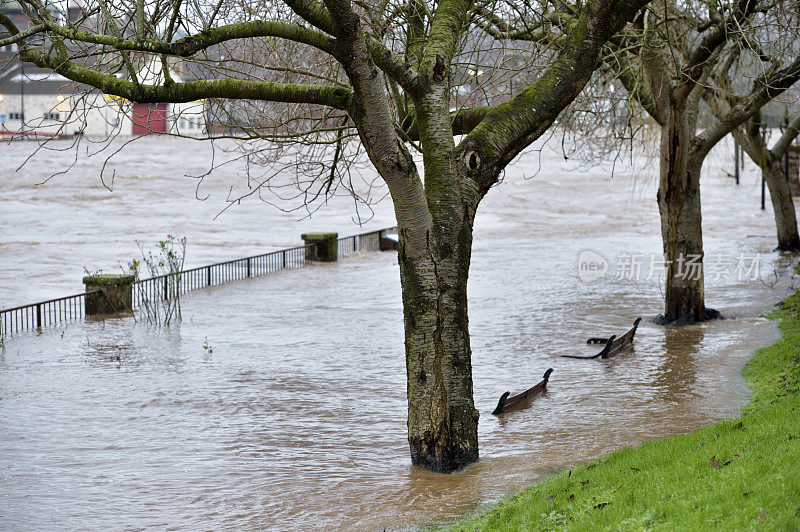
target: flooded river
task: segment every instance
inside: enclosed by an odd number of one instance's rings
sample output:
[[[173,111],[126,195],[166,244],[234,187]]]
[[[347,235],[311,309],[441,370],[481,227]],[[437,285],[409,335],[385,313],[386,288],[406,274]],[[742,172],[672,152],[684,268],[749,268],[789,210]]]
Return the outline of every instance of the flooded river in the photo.
[[[476,404],[482,414],[479,427],[481,461],[452,476],[439,475],[410,466],[405,429],[406,408],[401,299],[397,261],[393,253],[373,253],[204,290],[184,296],[184,321],[170,328],[154,328],[129,318],[92,321],[7,337],[0,359],[0,529],[304,529],[393,530],[447,520],[589,458],[646,440],[681,433],[736,414],[749,394],[739,372],[754,350],[778,339],[776,325],[760,317],[787,293],[795,257],[771,253],[776,241],[771,210],[760,211],[757,172],[748,166],[738,187],[725,173],[730,147],[713,154],[703,184],[706,257],[715,256],[716,272],[706,280],[707,303],[729,319],[680,329],[659,327],[647,321],[662,310],[661,283],[649,260],[661,250],[652,160],[640,159],[611,178],[606,165],[585,172],[550,150],[530,153],[510,168],[503,183],[490,192],[479,211],[469,289]],[[382,201],[363,230],[354,224],[352,201],[337,197],[308,220],[251,199],[213,219],[224,206],[230,185],[245,186],[234,163],[209,176],[195,199],[196,180],[184,175],[201,173],[210,158],[206,144],[146,138],[126,149],[116,163],[113,193],[100,184],[98,159],[80,160],[72,171],[35,188],[52,167],[69,165],[71,152],[40,153],[22,173],[9,173],[32,149],[32,144],[0,145],[0,308],[79,291],[82,268],[112,270],[138,252],[134,241],[153,242],[167,233],[188,236],[188,265],[200,264],[298,244],[301,231],[334,229],[343,235],[394,225],[390,203]],[[644,316],[633,350],[603,362],[558,358],[562,354],[593,354],[586,337],[623,333],[638,316]],[[502,391],[515,393],[536,383],[547,368],[554,368],[548,389],[529,409],[499,418],[490,415]],[[579,256],[608,264],[605,276],[588,283],[579,276]]]

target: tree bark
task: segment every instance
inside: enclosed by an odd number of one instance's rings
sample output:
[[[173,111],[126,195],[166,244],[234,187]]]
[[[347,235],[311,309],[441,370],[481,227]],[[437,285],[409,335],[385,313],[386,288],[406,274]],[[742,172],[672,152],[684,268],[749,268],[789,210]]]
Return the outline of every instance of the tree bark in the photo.
[[[408,438],[413,463],[437,472],[450,473],[478,460],[477,424],[479,415],[474,406],[470,347],[467,312],[467,283],[472,241],[472,216],[469,210],[453,204],[449,223],[434,223],[429,230],[415,234],[401,228],[398,255],[400,266],[404,308],[408,398]],[[425,253],[408,252],[412,240],[424,245]]]
[[[780,160],[769,156],[761,168],[769,191],[774,213],[778,243],[777,251],[800,251],[800,237],[798,230],[795,209],[788,180],[785,174]]]
[[[744,149],[750,159],[760,167],[770,194],[774,214],[778,243],[776,250],[783,251],[800,251],[800,236],[798,232],[797,222],[795,209],[788,180],[782,169],[781,158],[767,148],[763,137],[760,132],[761,116],[759,112],[746,126],[733,132],[734,137]]]
[[[704,302],[703,251],[699,182],[703,158],[690,150],[694,129],[687,116],[685,100],[671,97],[669,109],[661,133],[660,179],[658,197],[665,262],[665,311],[662,322],[673,324],[684,324],[702,321],[708,318]]]

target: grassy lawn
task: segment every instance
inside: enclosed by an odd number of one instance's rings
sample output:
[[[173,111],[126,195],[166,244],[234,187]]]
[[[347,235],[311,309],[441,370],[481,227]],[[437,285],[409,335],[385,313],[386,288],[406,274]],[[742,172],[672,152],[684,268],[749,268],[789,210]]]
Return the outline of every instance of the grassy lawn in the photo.
[[[593,530],[597,529],[626,530],[743,530],[763,528],[773,530],[800,530],[800,294],[798,290],[773,317],[781,320],[782,339],[772,346],[759,350],[743,372],[753,391],[752,399],[740,418],[724,422],[681,436],[647,443],[613,453],[601,459],[552,477],[473,518],[449,527],[454,530]]]

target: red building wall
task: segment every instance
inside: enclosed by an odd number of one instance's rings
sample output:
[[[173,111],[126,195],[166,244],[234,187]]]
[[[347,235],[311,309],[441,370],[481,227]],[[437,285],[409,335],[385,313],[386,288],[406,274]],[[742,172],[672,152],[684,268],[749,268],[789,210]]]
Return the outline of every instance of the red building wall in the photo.
[[[132,134],[139,135],[165,133],[167,124],[166,118],[167,114],[167,104],[163,103],[155,104],[148,104],[134,103],[132,117]]]

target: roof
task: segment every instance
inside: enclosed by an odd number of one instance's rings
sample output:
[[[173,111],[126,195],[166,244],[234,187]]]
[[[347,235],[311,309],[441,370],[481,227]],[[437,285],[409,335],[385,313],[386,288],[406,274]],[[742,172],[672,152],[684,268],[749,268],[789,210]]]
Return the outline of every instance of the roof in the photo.
[[[59,74],[36,67],[26,63],[21,69],[20,61],[12,61],[6,64],[6,69],[0,70],[0,94],[17,94],[24,90],[24,94],[60,94],[73,92],[83,86],[70,80]]]

